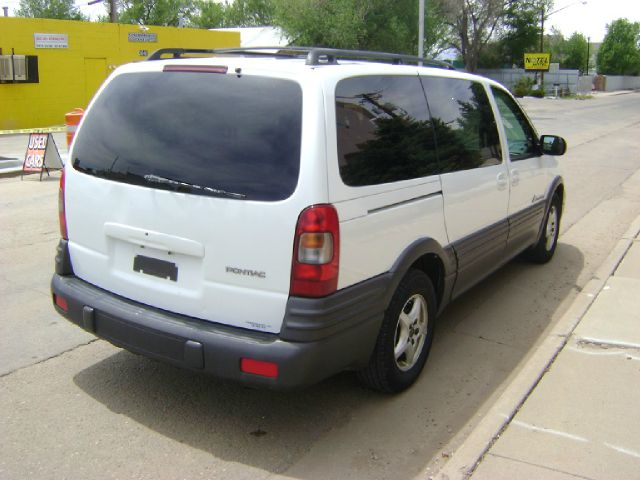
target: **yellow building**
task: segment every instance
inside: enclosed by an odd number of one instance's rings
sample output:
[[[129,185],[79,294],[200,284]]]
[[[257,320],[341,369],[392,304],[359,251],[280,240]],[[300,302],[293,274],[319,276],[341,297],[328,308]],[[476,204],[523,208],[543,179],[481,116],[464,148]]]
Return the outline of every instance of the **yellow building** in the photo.
[[[195,29],[151,26],[145,27],[134,25],[7,17],[0,17],[0,130],[6,130],[47,127],[64,123],[64,114],[76,107],[86,107],[94,93],[111,71],[121,64],[144,60],[147,55],[160,48],[178,47],[183,48],[213,48],[236,47],[240,45],[240,33],[222,32]],[[28,72],[23,77],[18,56],[26,56],[22,65],[26,64]]]

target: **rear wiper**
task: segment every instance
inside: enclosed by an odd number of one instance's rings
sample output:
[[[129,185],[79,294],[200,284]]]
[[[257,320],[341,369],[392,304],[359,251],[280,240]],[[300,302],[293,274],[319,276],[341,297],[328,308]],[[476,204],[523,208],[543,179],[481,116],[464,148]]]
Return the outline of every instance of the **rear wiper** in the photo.
[[[218,196],[241,199],[247,198],[245,194],[230,192],[223,190],[179,181],[155,175],[151,174],[147,174],[143,176],[147,182],[174,186],[179,187],[185,187],[191,189],[199,190],[208,192]]]

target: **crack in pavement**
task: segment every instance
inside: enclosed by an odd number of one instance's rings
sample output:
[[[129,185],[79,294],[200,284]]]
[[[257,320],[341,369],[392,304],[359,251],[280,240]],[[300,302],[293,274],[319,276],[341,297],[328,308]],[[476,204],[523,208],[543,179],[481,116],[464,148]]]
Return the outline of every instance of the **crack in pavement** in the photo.
[[[602,340],[586,337],[577,337],[576,342],[579,347],[590,347],[600,349],[618,349],[640,351],[640,345],[638,344],[623,342],[619,342]]]
[[[45,358],[39,360],[33,363],[19,367],[11,371],[4,373],[0,373],[0,379],[4,378],[17,372],[40,364],[56,358],[73,351],[81,347],[89,345],[99,340],[99,338],[95,338],[85,342],[81,343],[62,351]]]
[[[494,457],[529,465],[538,468],[559,473],[573,477],[585,480],[595,480],[594,478],[585,476],[562,470],[551,468],[547,466],[525,461],[518,459],[505,456],[493,453],[489,454]]]

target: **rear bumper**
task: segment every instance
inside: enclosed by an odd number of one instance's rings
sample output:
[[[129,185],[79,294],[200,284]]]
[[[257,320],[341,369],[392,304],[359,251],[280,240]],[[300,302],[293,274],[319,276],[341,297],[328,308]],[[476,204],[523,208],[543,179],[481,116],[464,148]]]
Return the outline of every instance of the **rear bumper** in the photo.
[[[237,328],[172,313],[134,302],[91,285],[75,276],[55,273],[51,283],[52,293],[67,300],[67,311],[63,310],[54,302],[57,311],[67,319],[98,337],[131,351],[185,368],[207,372],[217,377],[241,382],[245,384],[276,389],[286,389],[310,385],[343,370],[365,366],[373,349],[386,307],[382,293],[388,284],[388,278],[383,276],[341,291],[324,299],[310,299],[290,298],[281,335],[270,334]],[[277,379],[240,372],[240,358],[246,358],[275,363],[279,366]]]

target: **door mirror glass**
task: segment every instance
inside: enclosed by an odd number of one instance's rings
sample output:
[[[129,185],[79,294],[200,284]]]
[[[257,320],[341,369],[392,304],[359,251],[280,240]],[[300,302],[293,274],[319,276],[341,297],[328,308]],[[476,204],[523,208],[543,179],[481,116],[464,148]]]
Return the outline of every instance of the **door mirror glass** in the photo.
[[[567,146],[566,141],[561,137],[553,135],[542,135],[540,140],[540,144],[542,148],[542,153],[549,155],[562,155],[566,152]]]

